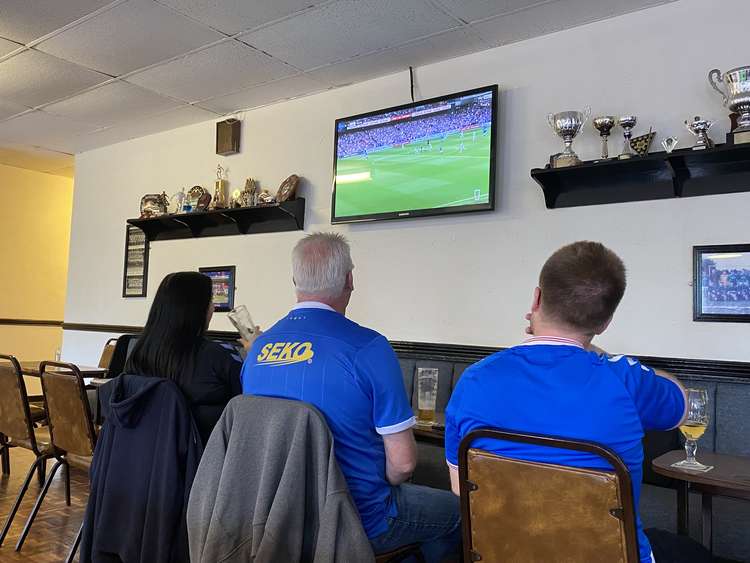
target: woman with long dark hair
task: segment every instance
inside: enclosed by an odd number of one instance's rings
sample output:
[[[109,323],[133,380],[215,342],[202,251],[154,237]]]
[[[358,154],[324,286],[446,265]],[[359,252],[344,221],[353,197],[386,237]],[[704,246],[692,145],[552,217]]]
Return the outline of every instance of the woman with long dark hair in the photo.
[[[167,275],[162,281],[156,293],[143,333],[139,338],[125,366],[125,373],[167,378],[175,382],[181,389],[188,401],[204,445],[229,400],[242,392],[240,377],[242,362],[234,347],[206,339],[205,334],[213,313],[212,282],[207,276],[196,272],[178,272]]]

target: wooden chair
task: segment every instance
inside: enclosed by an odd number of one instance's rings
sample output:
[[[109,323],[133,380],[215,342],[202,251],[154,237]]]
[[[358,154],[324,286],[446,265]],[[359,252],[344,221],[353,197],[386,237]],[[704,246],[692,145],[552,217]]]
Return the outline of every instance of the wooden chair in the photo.
[[[99,368],[109,369],[116,348],[117,338],[110,338],[105,344],[98,365]]]
[[[66,503],[70,506],[70,465],[88,473],[93,457],[96,441],[96,437],[83,378],[76,365],[56,362],[41,362],[40,367],[42,385],[47,407],[47,415],[54,457],[58,461],[52,468],[32,510],[16,545],[16,551],[20,551],[51,484],[53,478],[59,467],[63,466],[66,484]],[[80,529],[67,560],[71,562],[80,541]]]
[[[614,452],[598,444],[537,435],[523,434],[501,430],[481,429],[470,432],[462,441],[459,450],[459,463],[464,561],[502,561],[599,563],[638,563],[639,556],[630,476],[626,466]],[[601,457],[613,467],[612,471],[577,468],[505,458],[473,447],[471,443],[480,438],[501,440],[585,452]]]
[[[33,427],[33,420],[20,365],[14,356],[0,355],[0,446],[3,473],[9,475],[10,469],[9,448],[16,446],[30,450],[36,457],[30,468],[14,503],[0,535],[0,546],[3,542],[36,471],[41,486],[45,480],[46,461],[53,456],[50,436],[47,429]]]

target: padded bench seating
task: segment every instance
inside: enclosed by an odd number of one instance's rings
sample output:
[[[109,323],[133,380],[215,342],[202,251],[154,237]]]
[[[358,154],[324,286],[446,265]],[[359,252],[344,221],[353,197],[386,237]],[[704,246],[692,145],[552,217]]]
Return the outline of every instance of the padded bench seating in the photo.
[[[750,456],[750,380],[746,383],[709,376],[694,375],[683,377],[676,373],[685,386],[708,389],[712,422],[699,442],[698,459],[702,450],[734,455]],[[644,481],[640,510],[645,527],[657,527],[676,532],[676,493],[671,480],[655,474],[651,468],[651,460],[665,452],[682,447],[682,441],[678,430],[666,432],[649,432],[644,440]],[[713,504],[714,522],[714,555],[740,561],[750,561],[750,502],[716,497]],[[469,363],[439,360],[433,361],[411,356],[408,352],[398,352],[407,394],[411,397],[413,408],[417,407],[414,381],[418,367],[430,367],[439,369],[438,392],[436,406],[437,412],[444,412],[452,391]],[[413,479],[415,483],[445,489],[451,488],[443,448],[426,442],[418,442],[418,464]],[[700,509],[698,495],[691,495],[691,536],[699,538]]]

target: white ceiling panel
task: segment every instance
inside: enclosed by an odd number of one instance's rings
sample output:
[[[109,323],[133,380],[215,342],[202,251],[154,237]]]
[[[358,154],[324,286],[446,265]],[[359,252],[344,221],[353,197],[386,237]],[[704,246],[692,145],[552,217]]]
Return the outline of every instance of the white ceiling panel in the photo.
[[[325,90],[328,86],[305,75],[299,75],[247,89],[228,95],[219,97],[201,102],[200,106],[222,114],[228,114],[243,109],[256,107],[299,96]]]
[[[28,43],[77,20],[109,4],[114,0],[1,0],[0,5],[0,36],[24,43]]]
[[[184,53],[221,39],[222,35],[150,0],[130,0],[40,43],[38,49],[112,75],[120,75]]]
[[[0,57],[3,57],[16,50],[23,47],[21,44],[8,40],[4,39],[0,37]],[[2,9],[0,6],[0,13]],[[1,14],[0,16],[0,22],[1,20]]]
[[[471,27],[486,41],[496,45],[501,45],[551,33],[630,12],[670,2],[676,0],[632,0],[625,2],[618,0],[556,0],[505,16],[498,17],[481,22]]]
[[[450,31],[398,47],[396,51],[399,57],[405,64],[405,68],[409,66],[418,66],[428,64],[437,60],[446,60],[489,48],[488,44],[484,43],[479,36],[468,28],[461,28]]]
[[[38,147],[14,144],[0,143],[0,164],[72,177],[72,168],[74,164],[74,157],[69,154],[51,151]]]
[[[444,7],[453,15],[468,23],[520,10],[538,4],[546,3],[555,0],[436,0],[436,2]]]
[[[43,111],[78,121],[94,124],[100,127],[105,127],[163,112],[178,107],[180,103],[144,89],[121,81],[117,81],[68,99],[45,107]]]
[[[74,153],[74,138],[94,131],[97,127],[93,125],[85,124],[49,114],[42,111],[34,111],[0,123],[0,143],[8,142],[38,146],[55,151]]]
[[[421,0],[341,0],[241,36],[242,40],[301,69],[307,70],[323,65],[382,49],[458,26],[458,22]]]
[[[0,100],[0,120],[3,120],[15,115],[22,113],[31,109],[22,105],[10,102],[4,100]]]
[[[327,83],[333,86],[342,86],[401,71],[408,67],[394,49],[356,58],[345,62],[331,65],[311,71],[307,75],[316,80]]]
[[[269,22],[283,18],[308,8],[314,5],[323,3],[322,0],[169,0],[157,0],[157,1],[218,30],[231,35],[260,26]]]
[[[192,102],[230,93],[241,89],[288,76],[296,72],[293,68],[280,62],[265,54],[237,41],[231,40],[130,76],[127,81],[140,85],[160,93]]]
[[[183,106],[176,109],[144,119],[137,120],[102,130],[90,134],[80,135],[70,141],[76,153],[164,131],[220,117],[217,114],[194,106]]]
[[[0,63],[0,99],[31,107],[41,105],[59,99],[108,80],[107,76],[98,73],[34,50],[27,50]]]

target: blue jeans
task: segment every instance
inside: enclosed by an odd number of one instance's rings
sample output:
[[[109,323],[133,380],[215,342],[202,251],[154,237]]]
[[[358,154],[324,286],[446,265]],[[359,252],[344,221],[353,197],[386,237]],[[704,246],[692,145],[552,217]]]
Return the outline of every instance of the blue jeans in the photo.
[[[427,563],[437,563],[446,558],[453,558],[458,560],[461,542],[461,525],[459,499],[452,492],[413,484],[404,484],[392,488],[392,494],[397,510],[397,516],[386,518],[390,530],[370,540],[373,549],[377,555],[408,544],[419,543]]]

